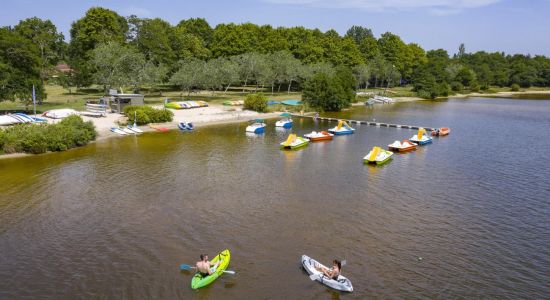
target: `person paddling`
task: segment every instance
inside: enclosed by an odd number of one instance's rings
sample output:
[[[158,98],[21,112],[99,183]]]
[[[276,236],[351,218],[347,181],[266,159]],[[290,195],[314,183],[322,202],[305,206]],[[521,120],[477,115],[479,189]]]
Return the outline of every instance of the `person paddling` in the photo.
[[[219,261],[215,264],[209,261],[208,259],[208,255],[204,254],[201,254],[200,257],[201,261],[198,261],[196,264],[197,271],[202,277],[206,277],[212,274],[214,270],[216,270],[219,263]]]
[[[340,261],[336,259],[334,260],[333,261],[333,267],[329,269],[319,266],[318,268],[316,265],[316,269],[320,272],[321,272],[326,276],[334,280],[338,280],[338,276],[340,275],[342,266],[341,261]]]

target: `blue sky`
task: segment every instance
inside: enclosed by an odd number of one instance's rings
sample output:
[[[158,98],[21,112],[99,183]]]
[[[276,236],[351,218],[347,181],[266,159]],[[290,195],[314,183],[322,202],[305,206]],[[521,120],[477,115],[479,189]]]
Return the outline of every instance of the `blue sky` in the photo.
[[[387,31],[398,34],[407,42],[416,42],[426,49],[443,48],[454,54],[460,43],[464,42],[468,52],[480,50],[493,51],[503,51],[507,53],[539,54],[550,56],[550,0],[224,0],[204,0],[200,1],[180,0],[158,0],[152,1],[136,0],[102,1],[80,0],[2,0],[0,4],[0,26],[15,25],[22,19],[34,16],[52,20],[68,39],[71,22],[82,17],[87,9],[93,6],[100,6],[112,9],[124,16],[135,14],[141,17],[155,18],[159,17],[176,25],[180,20],[195,17],[205,18],[211,25],[232,22],[237,23],[250,22],[258,24],[270,24],[274,26],[302,26],[310,28],[318,28],[324,31],[332,28],[343,34],[351,25],[359,25],[371,28],[377,36]]]

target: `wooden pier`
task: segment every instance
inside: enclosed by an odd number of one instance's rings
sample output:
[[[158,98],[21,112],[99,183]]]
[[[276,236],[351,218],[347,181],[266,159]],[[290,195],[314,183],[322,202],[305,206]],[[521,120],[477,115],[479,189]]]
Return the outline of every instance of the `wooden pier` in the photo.
[[[427,131],[436,131],[436,128],[419,126],[408,125],[394,124],[378,122],[371,122],[358,120],[344,119],[321,117],[314,118],[316,116],[307,115],[291,114],[292,117],[297,117],[317,119],[318,120],[331,122],[333,121],[337,122],[340,121],[344,121],[351,125],[352,124],[361,124],[379,127],[397,128],[414,129],[418,130],[419,128],[423,128]]]

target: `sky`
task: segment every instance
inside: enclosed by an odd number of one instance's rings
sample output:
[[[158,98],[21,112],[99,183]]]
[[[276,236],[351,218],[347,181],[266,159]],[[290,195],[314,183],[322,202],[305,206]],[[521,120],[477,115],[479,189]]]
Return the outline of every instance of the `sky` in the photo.
[[[153,1],[137,0],[105,0],[101,1],[83,0],[0,0],[0,26],[13,26],[23,19],[35,16],[45,19],[50,19],[65,35],[68,41],[71,23],[83,16],[90,7],[99,6],[111,9],[124,16],[135,15],[146,18],[161,18],[175,25],[182,19],[202,17],[206,19],[213,27],[220,23],[239,23],[250,22],[261,25],[268,24],[274,26],[318,28],[323,31],[334,29],[343,35],[350,26],[357,25],[371,28],[377,37],[388,31],[399,35],[407,43],[417,43],[427,50],[441,48],[448,50],[450,54],[456,53],[461,42],[465,44],[467,52],[486,51],[550,56],[550,0],[199,0],[157,0]]]

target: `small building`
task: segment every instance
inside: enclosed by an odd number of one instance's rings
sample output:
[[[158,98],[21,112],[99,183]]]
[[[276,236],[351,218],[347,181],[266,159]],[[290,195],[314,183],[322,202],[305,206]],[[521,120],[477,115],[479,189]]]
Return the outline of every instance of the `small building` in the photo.
[[[116,112],[121,113],[124,111],[124,107],[132,105],[133,106],[139,106],[144,105],[144,95],[140,94],[120,94],[116,92],[111,91],[109,96],[102,99],[104,103],[108,105],[112,112]]]

